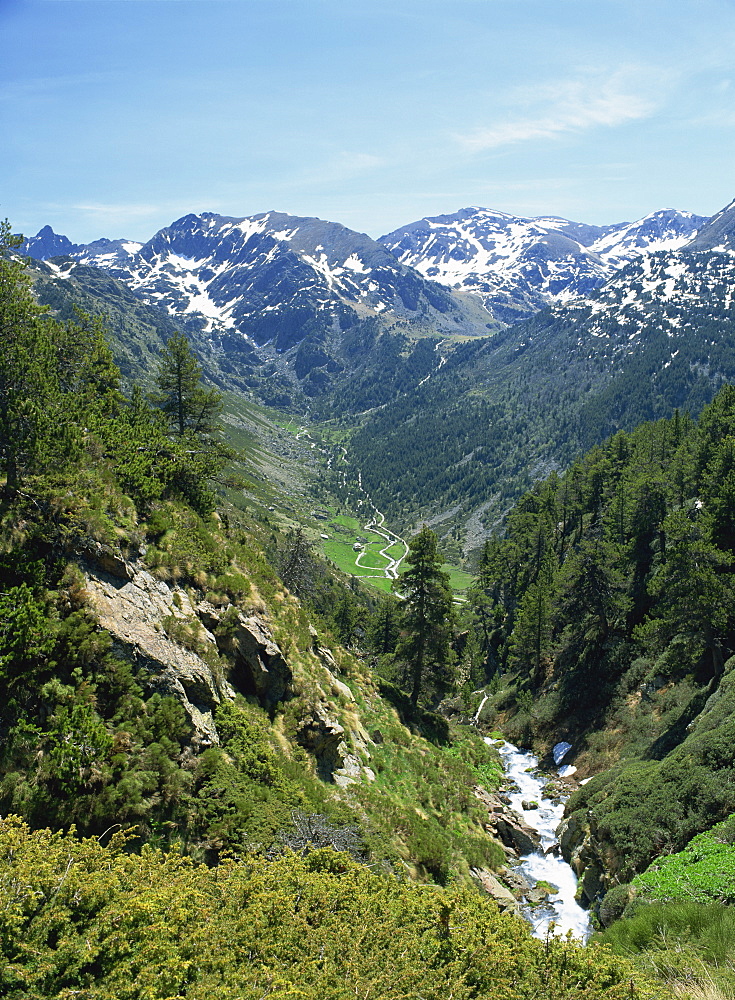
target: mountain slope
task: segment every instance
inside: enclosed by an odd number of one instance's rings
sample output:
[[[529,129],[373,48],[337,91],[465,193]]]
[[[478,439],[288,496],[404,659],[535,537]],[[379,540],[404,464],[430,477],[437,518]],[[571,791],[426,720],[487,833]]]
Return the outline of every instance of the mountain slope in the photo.
[[[691,214],[667,210],[654,213],[635,223],[596,227],[554,217],[521,218],[481,208],[467,208],[453,215],[425,218],[380,238],[402,263],[410,265],[428,278],[457,289],[468,290],[479,296],[488,310],[499,320],[507,324],[526,318],[547,304],[586,294],[603,283],[622,265],[640,255],[662,249],[678,249],[687,243],[706,219]]]
[[[162,310],[193,339],[195,349],[222,386],[256,393],[265,404],[303,409],[322,396],[339,400],[342,388],[357,376],[358,390],[348,394],[354,409],[380,404],[405,367],[407,379],[419,380],[441,362],[432,345],[417,350],[427,358],[416,367],[411,361],[415,340],[485,335],[497,325],[476,299],[456,294],[401,264],[381,244],[337,224],[273,213],[242,219],[206,214],[185,216],[141,246],[127,241],[103,241],[69,250],[65,257],[51,259],[46,264],[58,278],[87,277],[98,287],[105,283],[78,269],[97,267],[124,284],[147,306]],[[63,238],[44,231],[24,249],[39,255],[58,248]]]
[[[406,320],[437,332],[478,332],[475,318],[446,289],[428,281],[400,263],[381,244],[337,224],[272,212],[246,218],[225,217],[209,213],[185,216],[159,232],[142,246],[124,241],[102,241],[82,247],[67,248],[66,253],[82,263],[104,268],[128,283],[147,303],[163,306],[175,317],[203,316],[207,332],[234,332],[260,345],[272,342],[278,351],[286,350],[302,339],[306,327],[320,315],[324,329],[340,322],[345,306],[361,317],[389,314],[392,321]],[[54,243],[39,236],[24,247],[34,257]]]
[[[735,200],[714,216],[707,224],[703,226],[689,246],[693,250],[704,250],[735,251]]]
[[[362,470],[362,481],[385,513],[402,525],[419,517],[441,524],[447,538],[464,522],[465,553],[478,544],[487,528],[500,519],[514,497],[539,476],[568,464],[575,455],[621,428],[630,429],[642,420],[670,415],[676,407],[697,413],[724,382],[735,380],[735,264],[730,253],[659,252],[630,263],[604,287],[568,305],[556,305],[490,339],[458,346],[440,369],[412,393],[367,416],[351,443],[351,461]]]

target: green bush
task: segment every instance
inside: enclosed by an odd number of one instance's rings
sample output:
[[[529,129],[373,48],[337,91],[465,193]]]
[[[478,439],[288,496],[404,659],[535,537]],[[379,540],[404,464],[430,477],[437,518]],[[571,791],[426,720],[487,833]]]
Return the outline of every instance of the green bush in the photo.
[[[106,849],[97,840],[77,841],[71,836],[29,830],[13,818],[0,821],[0,879],[4,901],[0,917],[0,993],[9,1000],[79,997],[89,1000],[253,1000],[266,996],[278,1000],[347,1000],[356,996],[371,1000],[447,1000],[582,1000],[643,1000],[657,995],[627,963],[598,948],[559,939],[535,941],[525,923],[500,911],[472,890],[420,886],[375,873],[341,853],[321,849],[302,857],[289,853],[270,861],[255,858],[225,862],[212,871],[174,853],[166,855],[146,848],[139,856],[125,852],[125,838],[118,835]]]
[[[735,815],[728,820],[693,838],[680,853],[659,857],[646,871],[633,880],[634,886],[643,896],[663,902],[675,902],[694,901],[704,903],[715,900],[730,905],[735,904]]]

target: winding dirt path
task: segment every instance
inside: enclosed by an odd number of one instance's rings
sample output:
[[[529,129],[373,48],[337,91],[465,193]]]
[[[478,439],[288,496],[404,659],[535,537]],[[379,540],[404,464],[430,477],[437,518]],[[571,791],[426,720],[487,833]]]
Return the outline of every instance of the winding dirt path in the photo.
[[[400,536],[385,526],[385,516],[375,505],[362,485],[361,472],[357,471],[357,484],[359,493],[363,494],[357,501],[357,507],[367,506],[371,512],[369,519],[362,526],[363,530],[379,536],[387,543],[377,554],[387,560],[387,565],[382,568],[367,566],[361,560],[372,553],[367,549],[362,549],[355,559],[355,565],[364,571],[358,578],[363,579],[373,578],[394,580],[398,578],[400,566],[408,553],[409,549],[407,542]],[[387,551],[395,545],[401,545],[403,550],[398,557],[391,556]],[[347,465],[347,450],[340,445],[341,456],[339,460],[339,465]],[[346,471],[341,467],[338,471],[342,486],[347,486]],[[330,455],[327,465],[330,469],[332,460]],[[308,432],[302,429],[303,434],[308,437]]]
[[[363,530],[377,534],[385,540],[387,544],[377,553],[388,561],[388,565],[382,569],[377,570],[373,567],[364,566],[361,561],[362,557],[369,553],[364,548],[358,555],[355,560],[356,565],[363,569],[375,570],[374,572],[363,574],[363,578],[370,578],[374,577],[394,580],[398,578],[400,565],[408,552],[408,545],[404,539],[385,527],[385,519],[383,514],[368,500],[373,510],[373,515],[363,526]],[[398,543],[403,547],[402,553],[396,558],[388,554],[388,550]]]

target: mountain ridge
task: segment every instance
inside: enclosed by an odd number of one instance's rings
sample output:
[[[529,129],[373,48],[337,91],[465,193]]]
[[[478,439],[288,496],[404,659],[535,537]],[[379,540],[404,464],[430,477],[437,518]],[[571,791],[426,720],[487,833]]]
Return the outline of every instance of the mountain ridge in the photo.
[[[222,216],[209,212],[185,215],[157,233],[143,245],[127,241],[101,241],[69,250],[67,255],[81,263],[101,267],[124,280],[150,304],[159,304],[175,315],[198,313],[205,318],[207,332],[234,331],[261,345],[273,340],[279,351],[294,345],[302,324],[283,319],[301,311],[331,313],[330,320],[337,319],[340,305],[349,307],[360,316],[376,316],[384,312],[397,318],[425,324],[428,316],[435,329],[450,331],[457,326],[473,331],[477,324],[468,308],[444,288],[400,264],[383,245],[338,223],[271,212],[248,217]],[[22,249],[31,255],[51,244],[48,234],[37,243],[28,240]]]
[[[276,275],[288,274],[287,284],[300,281],[321,291],[312,306],[324,310],[325,291],[372,315],[388,311],[404,319],[427,305],[433,321],[443,327],[442,318],[451,308],[445,294],[452,289],[478,298],[489,313],[490,327],[521,321],[553,301],[565,301],[598,287],[628,261],[643,253],[686,246],[708,219],[671,209],[654,212],[635,222],[596,226],[551,215],[527,218],[478,207],[473,207],[407,224],[375,240],[335,222],[271,211],[241,218],[208,212],[184,215],[143,244],[128,240],[98,240],[86,245],[73,243],[47,226],[24,243],[23,251],[38,260],[64,253],[81,262],[106,268],[131,284],[143,296],[177,313],[201,312],[210,329],[242,327],[257,344],[265,341],[264,329],[252,330],[252,313],[258,309],[277,312],[293,299],[293,289],[276,280],[280,303],[261,293]],[[229,260],[233,273],[209,273]],[[258,280],[249,280],[244,268],[258,273]],[[247,307],[232,291],[248,298]],[[171,256],[170,267],[164,265],[166,252]],[[214,265],[209,269],[203,263],[210,257]],[[396,272],[394,260],[404,268]]]
[[[654,212],[638,221],[599,227],[551,216],[529,219],[481,208],[468,208],[451,215],[424,218],[379,238],[401,261],[440,283],[477,294],[494,317],[504,323],[519,322],[552,302],[568,301],[603,284],[625,263],[643,254],[663,249],[679,249],[687,244],[707,219],[670,209]]]

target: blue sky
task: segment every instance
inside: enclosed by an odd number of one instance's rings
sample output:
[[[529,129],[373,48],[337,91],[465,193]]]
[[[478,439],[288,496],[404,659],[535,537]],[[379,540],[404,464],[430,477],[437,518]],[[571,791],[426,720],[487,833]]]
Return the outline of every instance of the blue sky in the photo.
[[[596,224],[629,221],[668,206],[709,216],[735,198],[735,0],[260,0],[0,0],[2,59],[0,66],[0,215],[28,236],[47,224],[79,243],[103,236],[144,240],[183,214],[208,210],[241,217],[273,209],[299,215],[316,215],[376,236],[416,219],[477,205],[526,216],[553,214]]]

